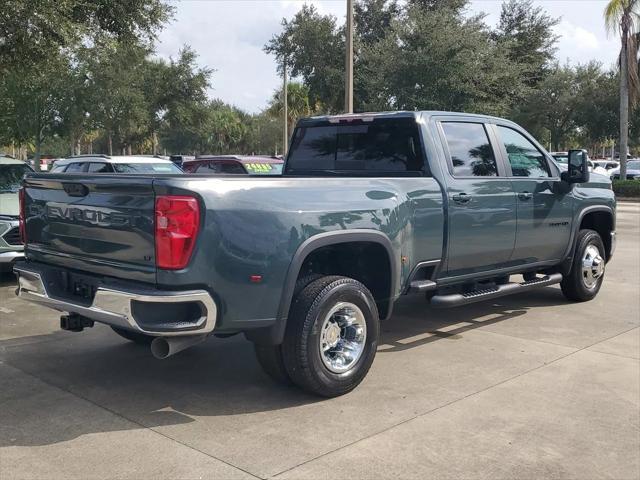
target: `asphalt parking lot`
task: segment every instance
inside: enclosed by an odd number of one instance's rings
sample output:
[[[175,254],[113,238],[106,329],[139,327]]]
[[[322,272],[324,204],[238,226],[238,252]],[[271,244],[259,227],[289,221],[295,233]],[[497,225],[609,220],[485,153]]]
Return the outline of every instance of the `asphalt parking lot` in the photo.
[[[404,298],[391,321],[384,324],[380,350],[368,377],[358,389],[342,398],[322,400],[274,383],[259,370],[250,344],[239,336],[224,340],[215,338],[164,361],[155,360],[147,349],[128,343],[101,325],[78,334],[59,331],[56,313],[15,299],[13,277],[4,275],[0,281],[0,479],[179,478],[453,478],[640,478],[640,204],[620,203],[618,217],[618,250],[607,270],[605,284],[594,302],[569,304],[556,287],[445,311],[432,310],[420,297]]]

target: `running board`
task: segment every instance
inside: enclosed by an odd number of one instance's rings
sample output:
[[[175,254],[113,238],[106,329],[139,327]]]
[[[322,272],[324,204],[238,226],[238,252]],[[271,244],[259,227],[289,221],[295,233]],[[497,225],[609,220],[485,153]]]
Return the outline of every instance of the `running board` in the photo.
[[[544,276],[520,283],[513,282],[495,286],[490,288],[483,289],[461,294],[461,293],[438,295],[433,296],[430,301],[431,305],[436,308],[444,308],[464,305],[517,293],[525,292],[531,290],[542,287],[560,283],[563,277],[559,272],[553,274]]]

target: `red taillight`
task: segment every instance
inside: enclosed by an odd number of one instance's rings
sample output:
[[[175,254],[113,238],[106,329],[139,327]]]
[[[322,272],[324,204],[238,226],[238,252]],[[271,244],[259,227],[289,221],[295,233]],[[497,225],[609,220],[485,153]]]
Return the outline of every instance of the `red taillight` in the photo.
[[[19,190],[19,233],[21,241],[25,246],[27,242],[26,230],[25,199],[25,188],[21,187]]]
[[[155,203],[155,231],[156,263],[157,267],[165,269],[180,269],[186,267],[192,254],[199,228],[200,218],[198,201],[193,196],[157,196]]]

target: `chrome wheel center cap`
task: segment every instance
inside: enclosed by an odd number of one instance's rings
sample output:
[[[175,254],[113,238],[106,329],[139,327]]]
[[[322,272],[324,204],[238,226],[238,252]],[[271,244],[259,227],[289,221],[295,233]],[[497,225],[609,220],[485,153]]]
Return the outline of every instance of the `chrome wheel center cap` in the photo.
[[[365,350],[367,330],[365,316],[361,309],[355,304],[348,302],[339,302],[327,313],[321,327],[319,338],[319,346],[321,358],[328,371],[335,373],[343,373],[355,366]]]
[[[337,324],[333,323],[329,323],[326,328],[324,334],[324,342],[326,346],[330,348],[335,347],[340,339],[340,335],[341,329]]]
[[[598,248],[594,245],[589,245],[585,250],[582,259],[582,271],[584,284],[588,288],[593,288],[596,284],[599,278],[603,276],[605,268],[605,262]]]

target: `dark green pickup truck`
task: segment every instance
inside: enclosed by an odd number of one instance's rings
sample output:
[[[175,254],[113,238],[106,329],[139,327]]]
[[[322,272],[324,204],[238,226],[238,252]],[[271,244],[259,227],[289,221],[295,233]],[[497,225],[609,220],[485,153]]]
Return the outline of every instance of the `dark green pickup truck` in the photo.
[[[295,130],[282,176],[258,176],[30,174],[21,191],[21,219],[27,260],[16,266],[20,297],[62,311],[61,327],[76,332],[97,322],[108,324],[120,335],[135,342],[150,344],[154,355],[163,359],[211,335],[226,336],[242,332],[254,343],[259,362],[272,377],[327,397],[350,392],[364,378],[375,357],[381,320],[390,319],[395,299],[404,294],[422,294],[436,307],[452,307],[559,283],[568,300],[585,301],[596,296],[615,246],[615,198],[608,178],[588,172],[585,151],[570,151],[570,167],[562,173],[544,148],[519,126],[500,118],[443,112],[398,112],[320,117],[301,120]]]

